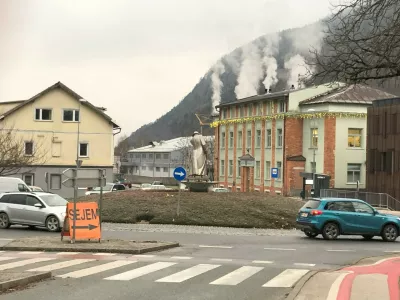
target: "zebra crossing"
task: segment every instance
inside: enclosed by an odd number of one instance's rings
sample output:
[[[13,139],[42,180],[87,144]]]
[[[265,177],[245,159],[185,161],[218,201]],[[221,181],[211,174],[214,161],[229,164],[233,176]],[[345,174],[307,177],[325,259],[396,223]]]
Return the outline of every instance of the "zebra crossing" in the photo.
[[[98,279],[107,281],[120,282],[126,282],[141,278],[146,279],[150,274],[154,275],[151,280],[156,283],[175,284],[186,282],[195,282],[196,278],[206,275],[207,284],[214,286],[237,286],[244,282],[251,281],[253,276],[259,276],[263,281],[263,283],[256,281],[260,288],[271,287],[291,288],[302,277],[310,271],[309,269],[291,268],[293,269],[280,269],[275,266],[273,272],[270,271],[271,264],[258,265],[246,265],[242,266],[235,264],[224,265],[220,262],[210,263],[195,263],[184,259],[180,261],[164,261],[159,257],[161,261],[149,261],[137,259],[133,256],[123,259],[112,260],[110,259],[98,259],[98,256],[92,255],[92,258],[74,258],[72,254],[44,257],[37,255],[33,257],[17,255],[13,255],[9,253],[4,253],[0,257],[0,271],[7,270],[13,270],[31,272],[42,272],[51,271],[54,277],[61,280],[68,279],[72,280],[94,276]],[[222,272],[216,272],[213,270],[219,270]]]

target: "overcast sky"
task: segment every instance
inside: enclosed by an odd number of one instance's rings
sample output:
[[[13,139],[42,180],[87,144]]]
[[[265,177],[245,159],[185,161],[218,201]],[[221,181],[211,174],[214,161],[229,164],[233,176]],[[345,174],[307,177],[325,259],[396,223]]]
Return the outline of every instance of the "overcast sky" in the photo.
[[[330,8],[329,0],[101,0],[0,0],[0,101],[27,99],[58,81],[62,82],[95,105],[106,107],[110,116],[122,127],[123,133],[130,133],[146,123],[153,121],[168,111],[184,97],[219,57],[263,34],[308,24],[329,14]]]

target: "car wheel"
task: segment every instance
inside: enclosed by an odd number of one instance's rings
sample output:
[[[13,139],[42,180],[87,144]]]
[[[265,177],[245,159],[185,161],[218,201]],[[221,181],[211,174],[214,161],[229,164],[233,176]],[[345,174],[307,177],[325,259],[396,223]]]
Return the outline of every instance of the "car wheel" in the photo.
[[[362,237],[366,240],[372,240],[374,236],[375,235],[362,235]]]
[[[327,240],[332,240],[337,239],[338,235],[339,237],[340,231],[339,227],[336,223],[330,222],[326,224],[325,224],[322,231],[323,238]]]
[[[318,236],[318,233],[313,232],[308,230],[305,230],[304,232],[307,237],[312,238],[316,238],[314,237]]]
[[[399,234],[399,232],[396,226],[392,224],[389,224],[385,226],[382,231],[382,239],[387,242],[394,242],[397,238]]]
[[[48,231],[53,232],[59,231],[60,229],[59,221],[57,217],[53,216],[49,216],[46,220],[46,221],[45,225]]]
[[[10,223],[8,215],[5,213],[0,213],[0,228],[3,229],[8,229],[11,225],[11,223]]]

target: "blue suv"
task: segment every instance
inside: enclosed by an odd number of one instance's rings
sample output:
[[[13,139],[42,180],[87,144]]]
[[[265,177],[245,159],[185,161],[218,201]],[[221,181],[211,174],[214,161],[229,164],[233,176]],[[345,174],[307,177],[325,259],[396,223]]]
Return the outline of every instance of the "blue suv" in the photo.
[[[296,221],[299,228],[310,238],[314,238],[320,234],[327,240],[334,240],[340,235],[362,235],[364,239],[369,240],[376,236],[381,236],[384,241],[393,242],[398,238],[400,226],[400,218],[395,216],[380,213],[371,206],[362,200],[345,198],[324,198],[322,199],[313,199],[308,201],[299,211]]]

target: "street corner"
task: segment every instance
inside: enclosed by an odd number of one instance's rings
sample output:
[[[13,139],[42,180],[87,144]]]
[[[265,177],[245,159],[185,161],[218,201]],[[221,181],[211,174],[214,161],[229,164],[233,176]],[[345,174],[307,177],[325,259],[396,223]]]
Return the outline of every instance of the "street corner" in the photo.
[[[123,254],[138,254],[164,250],[172,248],[179,247],[179,243],[175,242],[142,241],[134,241],[114,239],[101,240],[100,242],[97,240],[91,240],[77,241],[73,244],[68,240],[63,241],[56,237],[28,237],[26,238],[16,239],[4,246],[0,247],[1,250],[12,251],[46,251],[50,252],[61,251],[70,252],[68,251],[89,252],[120,253]]]
[[[29,272],[31,273],[23,272],[14,272],[2,271],[0,274],[0,293],[5,292],[11,289],[20,288],[36,282],[51,278],[52,276],[52,272]]]

